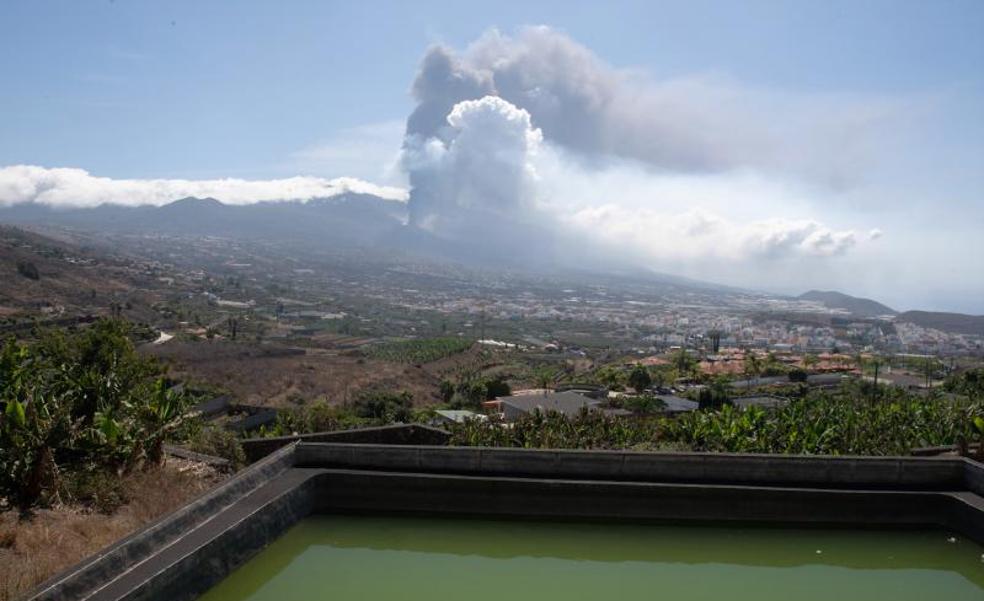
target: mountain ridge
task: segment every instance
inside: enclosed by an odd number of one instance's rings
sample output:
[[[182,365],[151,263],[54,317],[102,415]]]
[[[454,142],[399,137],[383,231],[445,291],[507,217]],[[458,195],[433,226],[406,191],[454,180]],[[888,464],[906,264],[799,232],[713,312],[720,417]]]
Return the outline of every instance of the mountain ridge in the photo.
[[[895,317],[895,321],[909,323],[924,327],[952,333],[984,336],[984,315],[972,315],[959,313],[912,310],[901,313]]]
[[[853,296],[837,291],[811,290],[796,297],[800,300],[819,302],[827,308],[845,310],[855,315],[865,317],[878,317],[888,315],[897,315],[898,311],[871,299]]]

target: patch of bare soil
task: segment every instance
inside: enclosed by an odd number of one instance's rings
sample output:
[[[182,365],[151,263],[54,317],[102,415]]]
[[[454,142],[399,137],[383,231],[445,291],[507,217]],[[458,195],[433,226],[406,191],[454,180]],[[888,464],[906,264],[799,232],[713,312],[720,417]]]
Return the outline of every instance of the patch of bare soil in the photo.
[[[338,404],[350,401],[362,390],[373,389],[392,391],[410,391],[417,406],[439,402],[439,376],[419,366],[368,359],[353,353],[332,353],[299,349],[297,354],[287,354],[272,345],[213,340],[196,342],[173,341],[147,350],[168,365],[171,377],[220,388],[229,392],[241,403],[276,407],[322,399]]]
[[[17,598],[52,576],[179,507],[216,484],[223,476],[203,464],[168,457],[167,465],[160,469],[137,472],[124,476],[124,488],[128,501],[109,516],[87,507],[63,506],[38,511],[33,517],[22,519],[15,510],[0,513],[0,601],[9,601]]]

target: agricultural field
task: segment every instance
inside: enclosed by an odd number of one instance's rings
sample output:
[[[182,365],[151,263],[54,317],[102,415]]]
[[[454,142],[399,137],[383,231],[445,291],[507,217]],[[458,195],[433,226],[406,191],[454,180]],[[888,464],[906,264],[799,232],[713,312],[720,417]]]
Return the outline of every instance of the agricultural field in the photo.
[[[450,337],[437,338],[387,342],[374,345],[366,350],[366,355],[374,359],[393,362],[419,364],[437,361],[465,351],[473,345],[474,341],[470,339]]]

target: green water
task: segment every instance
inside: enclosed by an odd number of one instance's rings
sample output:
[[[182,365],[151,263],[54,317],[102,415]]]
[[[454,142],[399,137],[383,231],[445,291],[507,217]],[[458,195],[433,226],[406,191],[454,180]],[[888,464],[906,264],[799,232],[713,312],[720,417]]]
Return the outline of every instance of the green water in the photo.
[[[206,601],[463,601],[577,601],[640,600],[871,601],[984,600],[984,547],[941,530],[909,531],[784,529],[476,520],[432,518],[321,516],[307,518],[201,598]]]

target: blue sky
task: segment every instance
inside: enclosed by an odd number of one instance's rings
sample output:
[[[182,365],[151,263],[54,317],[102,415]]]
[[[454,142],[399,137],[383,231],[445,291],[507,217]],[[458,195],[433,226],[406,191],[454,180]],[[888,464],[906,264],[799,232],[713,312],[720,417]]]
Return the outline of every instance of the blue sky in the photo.
[[[0,6],[0,164],[79,168],[106,178],[276,178],[302,174],[329,177],[351,175],[390,184],[405,182],[395,164],[403,121],[415,106],[409,90],[424,51],[438,42],[461,51],[492,27],[510,35],[522,26],[545,24],[591,50],[603,63],[659,81],[701,77],[774,98],[792,97],[796,106],[892,106],[890,123],[861,178],[832,189],[793,172],[768,177],[810,199],[789,216],[821,219],[833,229],[885,232],[877,248],[863,249],[818,270],[819,283],[879,297],[904,307],[929,305],[984,313],[980,231],[984,226],[984,7],[981,1],[887,2],[503,2],[498,4],[455,2],[58,2],[9,0]],[[785,282],[782,269],[770,280],[768,266],[755,268],[756,285],[785,291],[806,282]]]

